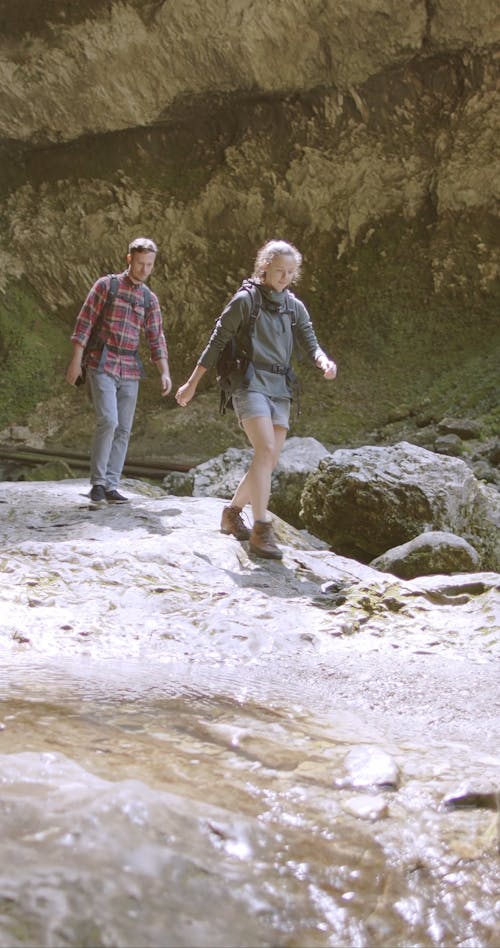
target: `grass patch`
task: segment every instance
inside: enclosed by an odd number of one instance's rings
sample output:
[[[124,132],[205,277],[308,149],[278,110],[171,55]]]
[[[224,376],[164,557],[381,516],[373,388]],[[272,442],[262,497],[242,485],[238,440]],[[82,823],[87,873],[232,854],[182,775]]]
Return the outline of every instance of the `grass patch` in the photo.
[[[40,304],[38,300],[24,283],[18,283],[9,287],[0,304],[0,428],[14,422],[22,422],[30,411],[40,402],[52,396],[63,387],[64,370],[70,355],[68,333]]]

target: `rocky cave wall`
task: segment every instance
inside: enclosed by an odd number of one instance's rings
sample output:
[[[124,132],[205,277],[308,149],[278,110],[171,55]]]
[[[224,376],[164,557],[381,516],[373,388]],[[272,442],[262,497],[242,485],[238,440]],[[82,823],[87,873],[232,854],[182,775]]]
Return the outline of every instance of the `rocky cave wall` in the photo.
[[[65,425],[75,431],[75,402],[62,380],[74,315],[94,278],[121,266],[127,241],[139,233],[152,234],[162,247],[152,283],[164,306],[175,385],[182,381],[223,303],[251,267],[256,247],[270,236],[281,235],[299,245],[306,259],[300,293],[309,306],[322,341],[339,360],[339,381],[328,388],[306,367],[303,429],[333,443],[372,430],[399,410],[413,416],[462,409],[482,417],[487,433],[498,427],[499,284],[498,147],[500,119],[498,77],[500,16],[494,0],[291,0],[286,4],[164,0],[65,3],[58,0],[34,0],[16,6],[0,2],[0,215],[0,355],[3,393],[0,425],[53,414],[52,432],[64,440]],[[144,386],[144,404],[153,410],[158,400],[154,378]]]

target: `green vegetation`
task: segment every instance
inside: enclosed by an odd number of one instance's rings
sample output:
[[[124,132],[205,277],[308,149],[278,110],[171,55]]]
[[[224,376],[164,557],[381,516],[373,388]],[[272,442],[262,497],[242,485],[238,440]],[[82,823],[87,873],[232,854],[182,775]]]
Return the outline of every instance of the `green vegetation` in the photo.
[[[304,394],[304,417],[297,427],[299,433],[305,433],[310,418],[320,440],[344,440],[385,424],[394,409],[406,405],[406,415],[417,416],[423,410],[436,419],[453,412],[465,412],[473,417],[484,416],[489,428],[494,429],[500,398],[500,381],[498,367],[500,362],[499,285],[486,294],[480,284],[478,229],[489,230],[491,221],[449,222],[449,231],[441,234],[425,220],[406,222],[394,217],[381,224],[368,239],[339,260],[332,260],[320,246],[310,267],[319,285],[308,301],[322,343],[336,355],[340,372],[335,386],[322,386],[313,370],[300,371],[307,379]],[[452,248],[455,266],[451,276],[445,275],[438,291],[433,287],[446,246]]]
[[[472,236],[478,244],[478,222],[453,222],[453,240],[422,221],[406,222],[392,218],[380,225],[370,237],[339,259],[332,259],[330,247],[319,244],[308,252],[304,282],[299,291],[309,307],[322,343],[338,360],[339,372],[337,381],[326,385],[318,371],[303,360],[296,365],[302,381],[301,415],[294,415],[290,434],[314,436],[327,445],[389,439],[450,414],[463,414],[479,419],[485,436],[496,435],[500,427],[500,326],[498,322],[498,290],[485,293],[480,286]],[[60,412],[58,443],[70,446],[88,438],[89,408],[83,400],[72,398],[70,415],[64,398],[54,403],[54,394],[73,395],[63,381],[69,354],[70,326],[43,308],[26,283],[11,284],[0,306],[0,428],[10,423],[26,424],[35,407],[51,398],[50,413]],[[145,350],[143,355],[148,375],[142,384],[131,454],[190,461],[210,458],[230,445],[245,446],[245,440],[232,413],[222,418],[218,413],[218,390],[212,373],[203,381],[193,404],[186,410],[178,409],[172,397],[160,399],[157,374]],[[207,337],[199,326],[186,326],[182,333],[178,322],[169,337],[174,390],[185,378]],[[433,280],[445,245],[453,246],[455,270],[435,291]],[[197,274],[199,296],[208,277],[204,271]],[[215,297],[213,283],[208,282],[208,291]],[[402,419],[399,425],[390,424],[394,417]],[[207,313],[215,307],[207,301]],[[223,269],[218,258],[215,269]]]
[[[39,403],[54,395],[62,387],[64,370],[69,354],[68,333],[41,305],[24,283],[10,284],[0,304],[0,428],[13,422],[24,423],[29,412]]]

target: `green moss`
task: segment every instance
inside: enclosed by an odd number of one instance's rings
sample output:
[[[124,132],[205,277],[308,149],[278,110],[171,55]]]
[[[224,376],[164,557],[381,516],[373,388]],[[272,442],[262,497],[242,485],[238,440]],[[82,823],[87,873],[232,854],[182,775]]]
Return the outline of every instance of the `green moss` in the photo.
[[[57,481],[75,478],[77,475],[66,462],[60,460],[38,465],[34,468],[26,469],[23,479],[27,481]]]
[[[303,281],[297,291],[309,307],[321,344],[338,360],[338,379],[327,384],[316,369],[304,360],[296,365],[302,381],[301,415],[293,415],[291,433],[301,436],[312,435],[328,445],[362,440],[386,427],[394,411],[405,405],[414,424],[424,405],[431,421],[451,412],[490,417],[490,429],[495,423],[494,409],[500,400],[498,366],[500,359],[500,327],[498,323],[498,291],[492,286],[487,294],[481,286],[481,242],[491,243],[491,221],[485,216],[484,220],[450,221],[440,227],[425,217],[410,222],[394,216],[379,223],[372,234],[339,259],[332,257],[333,236],[318,240],[306,248],[307,258]],[[234,441],[232,432],[225,435],[207,407],[204,429],[198,433],[191,429],[193,443],[211,443],[210,431],[218,448]],[[179,347],[172,370],[190,372],[192,356]],[[436,287],[439,268],[452,247],[454,268]],[[200,389],[217,404],[217,388],[212,374]],[[189,338],[189,351],[199,352],[205,340]],[[219,267],[224,255],[223,246],[213,253]],[[207,292],[213,292],[213,279],[207,283]]]
[[[437,420],[446,414],[466,414],[481,420],[485,436],[497,434],[499,427],[499,392],[500,333],[497,289],[487,293],[481,288],[472,232],[491,240],[489,221],[452,222],[455,270],[436,292],[432,278],[436,261],[443,257],[443,246],[451,246],[451,236],[421,220],[410,222],[390,218],[379,225],[373,235],[340,259],[332,258],[331,241],[319,241],[310,249],[299,294],[309,307],[321,343],[338,360],[338,379],[328,383],[306,360],[295,365],[302,380],[301,414],[292,416],[291,435],[314,436],[328,446],[369,440],[375,431],[378,440],[390,440],[393,429],[389,423],[393,412],[407,405],[408,423]],[[0,304],[0,428],[12,422],[24,423],[35,406],[68,389],[63,378],[69,355],[70,325],[46,310],[25,282],[11,283]],[[142,385],[130,449],[133,455],[200,462],[230,447],[247,445],[233,415],[218,415],[218,392],[213,372],[203,380],[196,399],[186,411],[175,406],[174,398],[160,399],[158,375],[143,352],[148,374]],[[206,339],[200,337],[200,326],[168,329],[174,390],[184,381]],[[200,271],[196,276],[210,297],[223,303],[228,291],[221,291],[224,249],[222,245],[215,250],[217,281]],[[79,425],[83,426],[89,412],[67,419],[68,432],[57,437],[59,443],[80,445]],[[207,309],[215,316],[217,306],[207,301]]]
[[[302,381],[301,415],[293,414],[291,434],[314,436],[327,445],[391,437],[390,419],[405,405],[410,425],[425,415],[430,423],[446,414],[464,413],[481,420],[485,435],[499,432],[500,286],[482,286],[485,247],[494,246],[498,225],[487,215],[436,222],[430,212],[411,222],[395,216],[376,223],[349,251],[337,257],[338,234],[321,234],[305,243],[299,224],[279,218],[270,194],[266,202],[266,226],[269,233],[284,233],[305,252],[304,278],[297,291],[309,308],[321,343],[338,361],[338,379],[329,383],[305,360],[296,366]],[[25,421],[35,406],[68,389],[64,382],[72,321],[81,301],[81,293],[65,311],[50,313],[24,281],[11,283],[0,304],[0,427]],[[211,252],[208,259],[202,251],[187,272],[191,279],[177,278],[173,263],[170,277],[155,271],[153,283],[164,305],[174,391],[185,380],[207,339],[215,317],[240,279],[242,263],[250,261],[263,233],[251,233],[228,213],[219,220],[206,222]],[[143,348],[147,377],[142,384],[131,446],[134,456],[202,460],[246,441],[233,416],[220,417],[214,372],[204,379],[194,402],[186,412],[176,407],[173,397],[160,399],[158,376]],[[174,126],[145,130],[150,157],[140,165],[145,185],[151,182],[162,199],[191,200],[220,165],[222,149],[245,135],[237,120],[226,126],[230,103],[222,99],[209,112],[206,123],[212,123],[209,152],[205,165],[190,144],[186,118],[175,149],[165,149],[165,142],[175,143]],[[71,166],[74,174],[114,176],[119,161],[131,171],[137,146],[126,132],[110,138],[108,149],[97,141],[64,146],[36,165],[36,174],[59,181]],[[80,398],[80,415],[62,419],[58,443],[79,446],[81,432],[94,423]],[[261,132],[276,117],[276,103],[267,102],[255,131]],[[236,196],[241,180],[228,172],[225,182]],[[283,154],[277,153],[276,166],[281,175]],[[219,137],[219,126],[226,128],[225,136]]]
[[[43,307],[24,283],[10,284],[0,304],[0,428],[14,422],[22,422],[34,407],[63,387],[64,370],[69,357],[68,334]]]
[[[409,222],[393,217],[378,225],[372,235],[339,260],[331,258],[331,246],[318,242],[308,267],[316,282],[314,293],[306,286],[304,298],[310,309],[322,343],[335,355],[339,368],[338,380],[329,388],[306,373],[307,383],[303,401],[309,415],[313,407],[308,391],[328,417],[312,421],[316,430],[341,440],[349,430],[352,435],[386,422],[393,408],[405,403],[413,415],[425,398],[430,400],[436,418],[452,410],[468,411],[474,416],[492,411],[500,399],[498,368],[500,352],[500,327],[498,323],[499,289],[493,285],[487,294],[481,284],[481,237],[490,239],[491,220],[451,221],[439,231],[426,219]],[[450,246],[454,256],[454,268],[437,291],[433,282],[440,263]]]

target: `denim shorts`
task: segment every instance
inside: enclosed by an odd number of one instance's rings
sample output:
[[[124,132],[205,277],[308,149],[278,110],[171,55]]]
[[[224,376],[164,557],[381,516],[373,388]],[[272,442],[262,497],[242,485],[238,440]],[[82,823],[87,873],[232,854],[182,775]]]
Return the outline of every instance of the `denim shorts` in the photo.
[[[288,429],[290,412],[291,400],[285,397],[271,397],[262,392],[239,389],[232,396],[233,407],[239,422],[258,417],[269,417],[274,425]]]

